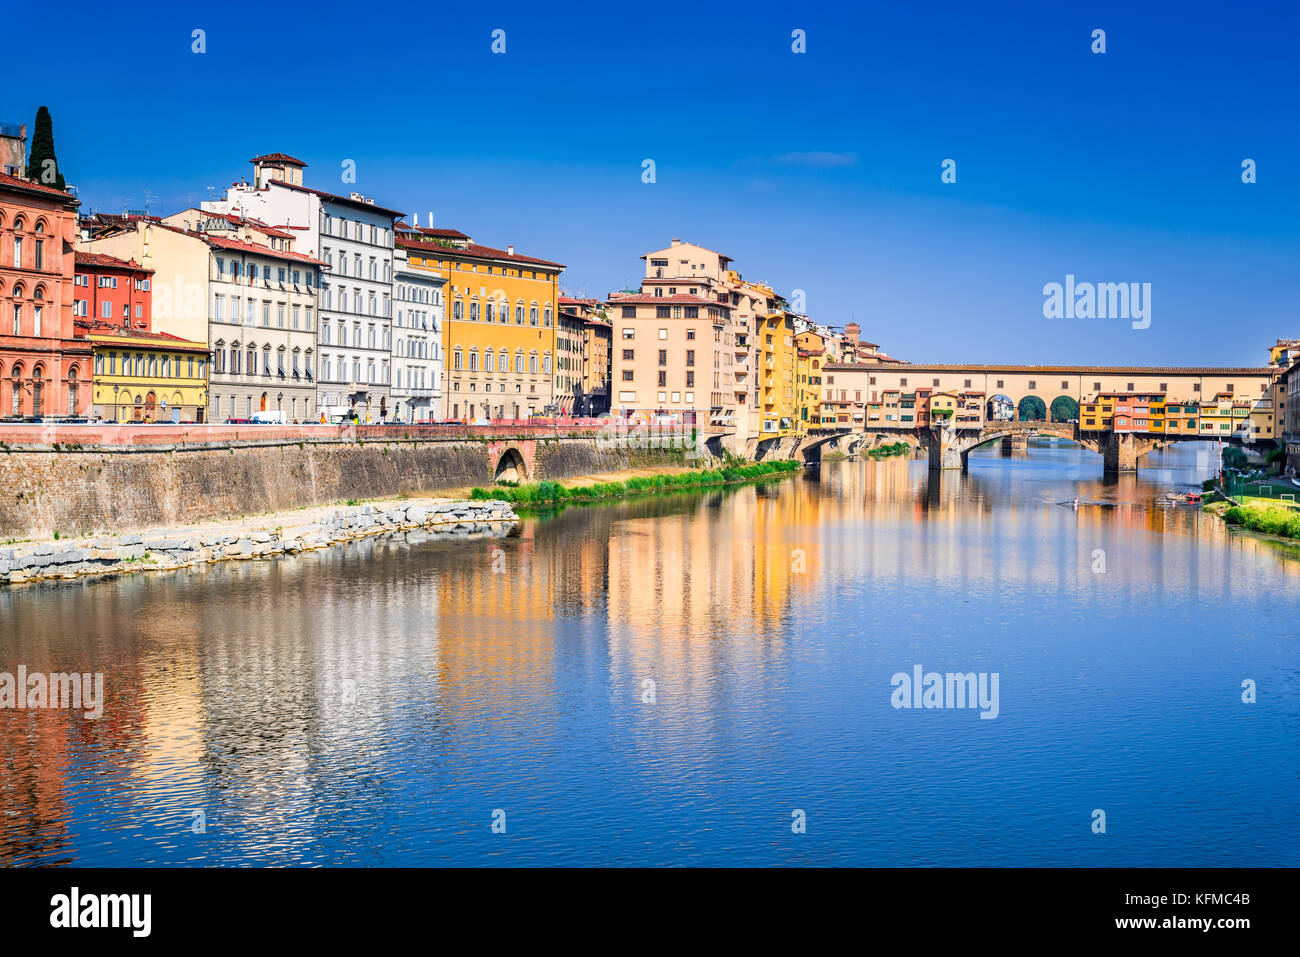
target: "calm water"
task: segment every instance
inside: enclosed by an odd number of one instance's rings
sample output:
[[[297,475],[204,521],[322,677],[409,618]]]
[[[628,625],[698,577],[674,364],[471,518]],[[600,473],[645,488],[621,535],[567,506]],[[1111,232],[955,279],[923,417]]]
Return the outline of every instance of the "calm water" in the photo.
[[[200,571],[0,591],[0,671],[103,671],[108,703],[98,722],[60,712],[0,711],[0,863],[390,865],[433,864],[1294,865],[1300,863],[1300,648],[1297,644],[1300,551],[1227,531],[1218,521],[1160,503],[1166,491],[1207,477],[1218,458],[1187,446],[1156,457],[1139,477],[1104,482],[1098,455],[1036,446],[1027,459],[975,456],[968,474],[931,481],[922,462],[829,462],[817,473],[753,487],[574,509],[525,521],[518,537],[456,545],[378,540],[274,562],[224,564]],[[924,670],[999,673],[999,712],[892,708],[892,674]],[[1091,833],[1093,809],[1105,810],[1107,834]],[[1258,702],[1241,702],[1243,679],[1257,682]],[[806,814],[806,833],[791,832],[795,809]],[[496,810],[505,812],[506,834],[491,830]]]

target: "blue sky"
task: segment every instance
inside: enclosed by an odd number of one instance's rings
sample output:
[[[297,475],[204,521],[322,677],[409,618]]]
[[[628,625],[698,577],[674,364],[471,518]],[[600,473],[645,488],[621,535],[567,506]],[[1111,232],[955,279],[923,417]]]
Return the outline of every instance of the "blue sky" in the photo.
[[[123,9],[74,4],[59,8],[79,38],[59,68],[10,75],[0,100],[0,119],[30,124],[41,103],[52,109],[60,165],[88,208],[142,208],[149,190],[151,212],[172,212],[249,173],[251,155],[280,150],[308,161],[307,184],[367,196],[469,233],[476,241],[563,262],[567,290],[595,296],[638,283],[642,254],[677,236],[726,252],[745,277],[805,292],[809,314],[838,326],[855,318],[867,338],[909,360],[1259,365],[1277,335],[1300,335],[1296,313],[1299,134],[1295,120],[1300,14],[1281,3],[1016,4],[898,3],[832,8],[807,4],[595,5],[313,4],[309,9],[140,2]],[[1152,283],[1152,323],[1142,331],[1121,320],[1043,318],[1043,286],[1069,273],[1083,281]],[[48,11],[26,4],[5,13],[13,34],[48,34]],[[1257,162],[1258,183],[1242,184],[1241,162]],[[1094,28],[1106,30],[1106,54],[1090,52]],[[506,54],[491,53],[491,32],[506,30]],[[356,186],[341,183],[341,163],[356,161]],[[206,30],[207,53],[190,52],[195,28]],[[940,182],[941,162],[957,163],[957,183]],[[807,53],[790,51],[794,29],[806,30]],[[656,183],[642,183],[642,160],[656,161]]]

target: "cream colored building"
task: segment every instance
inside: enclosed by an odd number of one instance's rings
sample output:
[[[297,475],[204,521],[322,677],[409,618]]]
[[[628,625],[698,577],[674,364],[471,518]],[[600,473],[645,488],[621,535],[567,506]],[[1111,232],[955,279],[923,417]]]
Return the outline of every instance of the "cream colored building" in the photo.
[[[322,262],[293,251],[292,233],[238,217],[188,210],[161,221],[135,220],[78,243],[79,249],[133,259],[154,270],[153,330],[208,343],[210,350],[208,420],[214,422],[251,417],[260,412],[281,412],[286,421],[316,421],[318,414],[315,376],[317,297],[321,282]]]

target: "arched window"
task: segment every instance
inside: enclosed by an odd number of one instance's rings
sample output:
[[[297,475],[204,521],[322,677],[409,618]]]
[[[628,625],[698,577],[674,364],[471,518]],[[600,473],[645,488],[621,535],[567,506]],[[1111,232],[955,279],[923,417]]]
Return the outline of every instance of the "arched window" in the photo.
[[[42,365],[36,365],[33,370],[32,377],[32,415],[38,417],[44,415],[43,405],[44,393],[43,386],[44,370]]]
[[[78,415],[79,393],[78,369],[75,365],[69,368],[67,377],[68,383],[68,411],[70,415]]]
[[[16,363],[11,370],[11,386],[12,406],[11,410],[12,414],[16,416],[21,414],[22,377],[22,367],[21,363]]]

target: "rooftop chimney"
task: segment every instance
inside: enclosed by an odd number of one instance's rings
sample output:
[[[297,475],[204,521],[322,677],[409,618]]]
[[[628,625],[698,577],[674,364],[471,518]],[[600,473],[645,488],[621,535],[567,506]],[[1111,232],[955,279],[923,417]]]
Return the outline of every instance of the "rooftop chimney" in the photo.
[[[513,244],[508,244],[507,251],[509,255],[514,255],[514,248]]]
[[[680,238],[671,238],[671,246],[675,247],[681,244]]]

